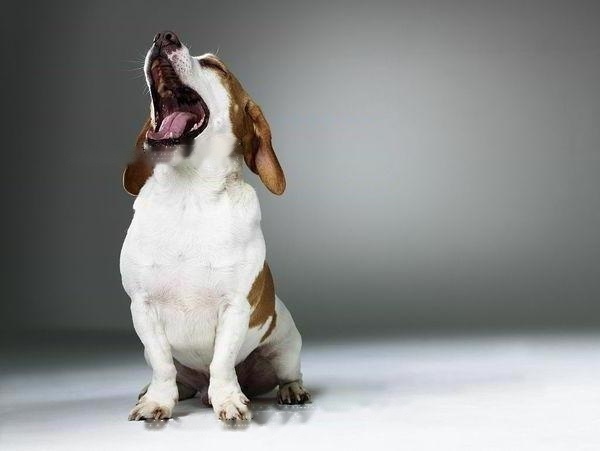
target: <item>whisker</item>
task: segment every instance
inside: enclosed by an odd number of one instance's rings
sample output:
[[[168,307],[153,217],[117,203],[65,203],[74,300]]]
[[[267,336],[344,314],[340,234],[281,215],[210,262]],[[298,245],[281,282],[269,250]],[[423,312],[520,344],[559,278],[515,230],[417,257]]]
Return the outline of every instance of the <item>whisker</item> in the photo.
[[[143,66],[142,67],[128,68],[124,68],[120,70],[131,72],[136,71],[143,71],[144,67]]]

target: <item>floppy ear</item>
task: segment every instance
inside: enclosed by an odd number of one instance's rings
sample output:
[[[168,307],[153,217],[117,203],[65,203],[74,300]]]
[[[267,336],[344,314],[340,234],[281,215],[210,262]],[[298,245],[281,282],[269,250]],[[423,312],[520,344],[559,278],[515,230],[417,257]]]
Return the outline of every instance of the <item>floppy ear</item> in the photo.
[[[123,174],[123,187],[131,195],[137,196],[148,178],[152,175],[153,168],[146,160],[143,155],[143,144],[146,136],[146,132],[152,127],[150,117],[144,125],[137,138],[134,153],[134,161],[128,164]]]
[[[254,130],[254,136],[250,144],[250,148],[244,152],[244,159],[249,168],[255,173],[257,173],[265,186],[273,193],[279,195],[284,192],[286,185],[285,176],[276,156],[271,141],[271,133],[269,125],[264,116],[260,108],[253,100],[249,99],[246,104],[245,110],[252,122]]]

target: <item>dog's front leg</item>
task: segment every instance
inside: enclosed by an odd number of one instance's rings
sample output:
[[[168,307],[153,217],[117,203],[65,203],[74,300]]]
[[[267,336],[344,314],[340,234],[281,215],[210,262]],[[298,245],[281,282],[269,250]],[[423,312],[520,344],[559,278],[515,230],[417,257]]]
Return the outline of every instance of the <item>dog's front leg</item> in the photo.
[[[155,306],[145,297],[141,296],[132,299],[131,310],[134,327],[145,348],[145,357],[152,370],[152,379],[145,394],[139,400],[128,416],[130,420],[153,419],[165,419],[171,417],[173,408],[178,397],[178,392],[176,384],[176,369],[174,365],[170,347]]]
[[[247,406],[248,398],[242,393],[235,370],[235,362],[248,330],[250,311],[249,303],[245,297],[237,297],[228,302],[220,309],[213,357],[210,367],[210,381],[208,393],[209,399],[218,418],[222,420],[230,420],[235,419],[248,420],[252,417]]]

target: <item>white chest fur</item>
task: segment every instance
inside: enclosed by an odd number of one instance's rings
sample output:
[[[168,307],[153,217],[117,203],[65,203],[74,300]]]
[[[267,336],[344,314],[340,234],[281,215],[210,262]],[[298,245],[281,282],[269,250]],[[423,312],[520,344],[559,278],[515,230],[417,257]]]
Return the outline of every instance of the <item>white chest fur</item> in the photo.
[[[154,305],[164,325],[166,335],[175,356],[184,363],[199,369],[207,366],[211,360],[218,311],[223,303],[239,294],[246,295],[265,260],[265,245],[260,226],[260,210],[257,197],[252,187],[236,178],[225,183],[212,184],[209,180],[188,180],[196,175],[184,174],[171,167],[156,167],[154,176],[149,180],[134,204],[135,213],[123,246],[121,256],[121,271],[124,288],[131,298],[142,296]]]

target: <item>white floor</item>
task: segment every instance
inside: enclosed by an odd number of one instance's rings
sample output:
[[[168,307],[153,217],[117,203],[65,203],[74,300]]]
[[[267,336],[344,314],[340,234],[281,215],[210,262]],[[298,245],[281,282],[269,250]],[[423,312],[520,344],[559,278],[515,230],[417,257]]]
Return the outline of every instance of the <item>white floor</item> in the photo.
[[[249,425],[225,426],[195,399],[180,403],[175,410],[176,418],[167,422],[127,422],[127,415],[139,389],[150,376],[139,355],[108,357],[80,364],[54,362],[43,367],[18,366],[2,373],[0,381],[0,450],[187,450],[268,450],[324,449],[463,450],[600,450],[600,336],[508,336],[492,338],[406,339],[387,341],[305,346],[303,363],[306,386],[313,391],[314,403],[304,407],[279,407],[270,399],[253,402],[254,419]]]

